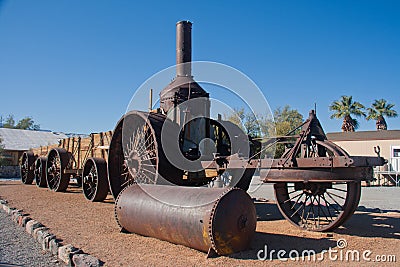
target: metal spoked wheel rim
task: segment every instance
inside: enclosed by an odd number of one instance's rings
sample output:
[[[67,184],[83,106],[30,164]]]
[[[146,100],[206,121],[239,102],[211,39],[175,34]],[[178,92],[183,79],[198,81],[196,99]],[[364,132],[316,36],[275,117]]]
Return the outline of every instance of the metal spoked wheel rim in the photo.
[[[95,185],[98,184],[98,178],[97,171],[94,164],[91,164],[89,171],[86,175],[86,173],[83,174],[83,187],[84,195],[85,195],[87,199],[91,200],[95,196],[97,189]]]
[[[122,189],[134,183],[145,183],[154,184],[157,182],[159,161],[158,142],[153,126],[147,117],[145,113],[139,112],[131,112],[124,116],[118,123],[114,131],[110,146],[108,166],[110,188],[112,195],[116,198]]]
[[[278,183],[274,185],[277,204],[281,212],[286,219],[299,228],[312,231],[330,231],[340,226],[353,214],[357,207],[360,199],[361,191],[361,182],[352,182],[340,183],[336,182],[328,183],[300,183]]]
[[[20,171],[21,175],[21,179],[22,183],[27,184],[32,184],[32,183],[34,179],[34,173],[32,169],[32,167],[35,161],[35,157],[33,153],[31,152],[24,152],[21,158]]]
[[[131,178],[137,183],[152,184],[157,183],[158,173],[157,174],[158,162],[158,154],[156,144],[156,139],[154,135],[147,124],[142,127],[135,130],[129,138],[129,141],[124,152],[124,168],[125,172],[122,174],[126,182],[120,185],[124,187],[132,183]]]
[[[34,168],[34,172],[35,182],[38,187],[45,187],[47,186],[46,175],[46,166],[47,158],[45,157],[39,157],[35,162]]]
[[[65,169],[68,159],[67,150],[60,148],[52,149],[49,153],[47,158],[46,169],[46,176],[48,188],[56,192],[60,191],[64,191],[67,189],[69,182],[68,176],[64,173]]]
[[[84,165],[82,176],[83,176],[82,181],[82,186],[83,192],[86,198],[91,201],[95,202],[96,201],[103,201],[106,197],[108,192],[107,173],[107,169],[105,160],[101,158],[88,158]]]
[[[299,228],[312,231],[330,231],[342,225],[353,214],[357,207],[361,196],[361,181],[332,181],[330,182],[311,182],[307,183],[303,182],[283,182],[274,184],[275,195],[278,207],[285,218]],[[301,152],[302,157],[306,158],[329,157],[348,156],[347,152],[328,140],[310,140],[304,147]]]

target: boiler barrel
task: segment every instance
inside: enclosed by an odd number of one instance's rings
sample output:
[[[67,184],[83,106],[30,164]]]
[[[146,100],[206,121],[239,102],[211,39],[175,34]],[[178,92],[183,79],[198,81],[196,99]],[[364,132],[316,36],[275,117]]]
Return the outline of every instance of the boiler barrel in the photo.
[[[235,188],[201,188],[158,185],[140,185],[134,184],[125,188],[119,195],[116,201],[115,212],[117,221],[121,228],[126,231],[152,237],[193,248],[201,251],[208,252],[213,250],[220,255],[227,255],[247,249],[254,235],[256,226],[256,213],[254,205],[250,197],[245,191]]]

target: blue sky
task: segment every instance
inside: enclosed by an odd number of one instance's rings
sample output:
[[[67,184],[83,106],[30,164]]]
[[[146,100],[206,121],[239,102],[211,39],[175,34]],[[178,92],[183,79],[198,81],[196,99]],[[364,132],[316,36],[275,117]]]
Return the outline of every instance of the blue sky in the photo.
[[[26,116],[32,116],[42,128],[57,131],[87,133],[113,129],[117,121],[124,112],[135,90],[153,74],[175,63],[175,23],[180,20],[189,20],[193,22],[193,59],[219,62],[236,68],[250,77],[263,91],[272,109],[288,104],[305,115],[317,102],[318,116],[327,132],[340,131],[341,120],[330,120],[329,104],[343,95],[353,95],[354,99],[368,106],[377,98],[384,98],[396,105],[395,110],[400,111],[400,1],[137,1],[4,1],[0,1],[0,84],[1,96],[0,115],[14,114],[17,119]],[[360,120],[360,130],[375,130],[375,122]],[[390,129],[400,129],[400,118],[387,120]]]

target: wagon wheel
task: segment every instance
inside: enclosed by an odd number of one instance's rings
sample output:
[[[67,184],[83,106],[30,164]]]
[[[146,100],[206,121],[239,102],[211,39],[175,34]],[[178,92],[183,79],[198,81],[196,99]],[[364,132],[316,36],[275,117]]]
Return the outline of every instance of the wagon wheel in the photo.
[[[274,184],[275,195],[278,207],[284,217],[293,224],[302,229],[313,231],[330,231],[342,225],[353,214],[357,207],[361,196],[361,182],[356,181],[350,182],[312,182],[306,183],[302,182],[290,183],[283,182]],[[336,145],[326,141],[313,141],[314,148],[309,147],[305,153],[306,156],[316,157],[321,156],[336,156],[343,155],[344,151],[336,149]]]
[[[162,127],[166,117],[162,115],[142,112],[138,111],[131,111],[122,118],[118,123],[114,131],[110,145],[108,163],[109,182],[112,195],[116,198],[121,190],[127,186],[134,183],[144,183],[149,184],[164,183],[158,178],[162,177],[173,183],[178,183],[182,181],[183,171],[176,168],[167,160],[160,145]]]
[[[33,168],[32,168],[35,161],[35,157],[33,153],[34,152],[24,152],[21,158],[20,165],[21,179],[22,183],[27,184],[32,184],[34,177],[34,172]]]
[[[46,169],[47,157],[40,157],[36,159],[34,167],[34,172],[35,182],[38,187],[47,187],[46,174]]]
[[[83,177],[82,182],[82,187],[85,197],[89,200],[94,202],[99,201],[103,201],[106,197],[108,192],[107,169],[107,164],[105,160],[101,158],[88,158],[85,163],[83,168],[82,177]]]
[[[54,191],[59,192],[64,191],[67,189],[69,182],[69,175],[64,172],[69,161],[70,155],[65,149],[61,148],[53,148],[48,154],[46,166],[46,176],[48,188]]]

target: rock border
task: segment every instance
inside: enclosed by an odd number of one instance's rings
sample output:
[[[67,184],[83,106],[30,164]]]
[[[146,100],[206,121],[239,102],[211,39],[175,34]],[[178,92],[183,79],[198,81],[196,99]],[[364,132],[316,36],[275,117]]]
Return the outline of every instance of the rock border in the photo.
[[[48,228],[39,222],[33,219],[23,212],[23,211],[9,206],[7,200],[0,199],[0,206],[11,218],[11,220],[21,227],[25,228],[26,232],[28,233],[39,243],[43,250],[56,256],[63,262],[69,266],[84,267],[98,267],[103,266],[104,263],[97,258],[89,254],[83,252],[81,249],[77,248],[70,244],[63,244],[61,240],[51,233]]]

